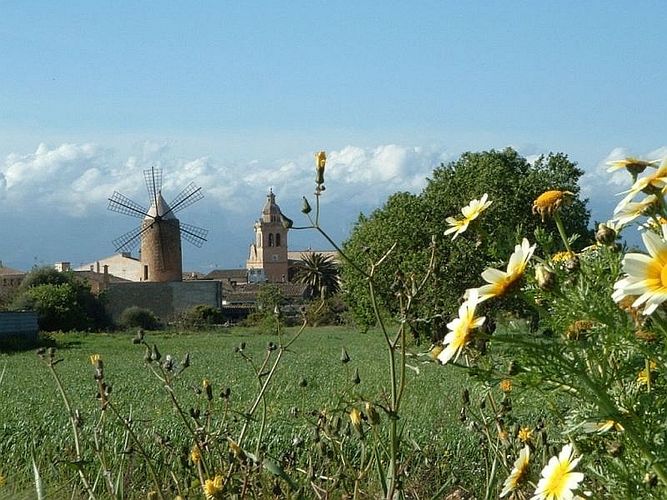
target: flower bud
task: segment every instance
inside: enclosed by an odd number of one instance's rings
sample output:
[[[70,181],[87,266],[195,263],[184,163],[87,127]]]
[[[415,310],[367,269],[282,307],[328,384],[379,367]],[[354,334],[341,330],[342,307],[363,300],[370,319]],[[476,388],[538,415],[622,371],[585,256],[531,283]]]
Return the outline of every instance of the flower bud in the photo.
[[[303,377],[301,377],[299,381],[299,386],[303,388],[307,386],[308,384],[307,380]]]
[[[353,407],[349,415],[350,421],[352,425],[356,432],[360,433],[361,431],[362,415],[360,411],[355,407]]]
[[[609,227],[605,223],[600,223],[597,230],[595,234],[596,242],[603,245],[610,245],[614,243],[616,239],[617,235],[615,230]]]
[[[361,381],[359,373],[358,368],[355,368],[354,376],[352,380],[355,385],[358,385]]]
[[[316,182],[320,187],[324,182],[324,174],[326,162],[326,153],[323,151],[321,151],[316,154]]]
[[[372,425],[376,425],[380,423],[380,416],[376,409],[375,408],[370,402],[366,402],[365,406],[368,419],[368,422]]]
[[[202,386],[206,395],[208,401],[212,401],[213,397],[212,387],[208,379],[204,379],[202,383]]]
[[[190,366],[190,354],[188,353],[186,353],[181,364],[182,369],[184,369]]]
[[[348,363],[350,361],[350,357],[345,348],[343,347],[341,351],[340,361],[344,364]]]
[[[538,264],[535,268],[535,278],[538,285],[541,289],[545,290],[549,290],[553,288],[555,282],[556,274],[552,271],[546,266],[542,264]]]
[[[156,345],[154,344],[152,349],[151,356],[151,360],[154,361],[158,361],[161,359],[161,355]]]
[[[302,213],[307,214],[311,212],[313,210],[312,209],[306,197],[304,195],[303,200],[302,209]]]

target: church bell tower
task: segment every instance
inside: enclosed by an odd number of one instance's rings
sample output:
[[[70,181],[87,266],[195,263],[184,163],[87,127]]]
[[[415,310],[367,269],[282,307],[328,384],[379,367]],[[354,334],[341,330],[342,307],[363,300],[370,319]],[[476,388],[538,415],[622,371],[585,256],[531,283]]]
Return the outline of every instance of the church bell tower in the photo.
[[[270,190],[260,218],[254,225],[255,240],[250,246],[249,257],[246,264],[249,282],[265,282],[276,283],[288,281],[288,251],[287,242],[288,230],[282,226],[280,207],[276,204],[274,193]]]

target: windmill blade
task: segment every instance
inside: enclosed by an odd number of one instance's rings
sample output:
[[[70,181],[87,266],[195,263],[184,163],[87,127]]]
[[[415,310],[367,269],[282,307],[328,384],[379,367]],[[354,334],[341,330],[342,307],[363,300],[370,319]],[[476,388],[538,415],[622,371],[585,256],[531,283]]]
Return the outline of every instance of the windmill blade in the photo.
[[[153,167],[152,166],[150,170],[143,170],[146,187],[149,195],[149,199],[157,205],[157,193],[161,191],[162,187],[162,169]]]
[[[177,195],[170,205],[170,210],[163,214],[163,217],[170,213],[175,213],[187,207],[200,200],[204,197],[202,192],[201,187],[197,187],[194,183],[190,183]]]
[[[108,209],[115,212],[139,218],[143,218],[148,215],[147,210],[143,206],[118,192],[114,191],[113,195],[109,199]]]
[[[181,237],[198,248],[201,248],[204,243],[208,240],[206,238],[209,230],[203,228],[188,224],[180,224]]]
[[[153,225],[151,224],[144,227],[139,226],[113,240],[113,243],[117,252],[123,251],[130,252],[137,245],[140,240],[140,235]]]

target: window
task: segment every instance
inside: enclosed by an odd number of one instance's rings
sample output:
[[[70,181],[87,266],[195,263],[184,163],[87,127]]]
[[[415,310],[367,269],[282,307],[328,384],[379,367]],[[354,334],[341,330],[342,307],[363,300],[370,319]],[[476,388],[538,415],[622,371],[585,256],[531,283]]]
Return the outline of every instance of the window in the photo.
[[[268,238],[268,245],[269,247],[273,247],[274,245],[273,233],[269,233]]]
[[[275,255],[275,254],[271,256],[271,260],[275,262],[278,261],[278,255]]]
[[[144,275],[143,278],[146,282],[148,279],[148,265],[144,265],[143,272]]]
[[[275,236],[276,246],[279,247],[281,246],[281,236],[278,232]]]

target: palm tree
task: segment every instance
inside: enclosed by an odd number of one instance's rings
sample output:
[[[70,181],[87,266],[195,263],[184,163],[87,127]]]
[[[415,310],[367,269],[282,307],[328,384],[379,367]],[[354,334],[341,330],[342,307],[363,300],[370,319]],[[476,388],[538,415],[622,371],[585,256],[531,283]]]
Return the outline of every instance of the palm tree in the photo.
[[[332,256],[315,252],[302,255],[302,261],[297,272],[296,278],[297,282],[307,285],[309,294],[312,298],[318,295],[324,298],[335,294],[340,291],[340,281],[338,267]]]

